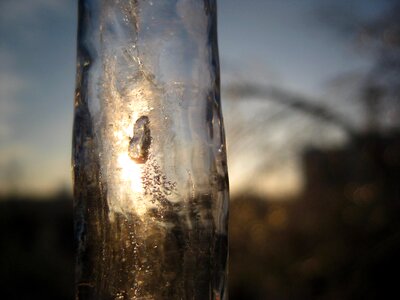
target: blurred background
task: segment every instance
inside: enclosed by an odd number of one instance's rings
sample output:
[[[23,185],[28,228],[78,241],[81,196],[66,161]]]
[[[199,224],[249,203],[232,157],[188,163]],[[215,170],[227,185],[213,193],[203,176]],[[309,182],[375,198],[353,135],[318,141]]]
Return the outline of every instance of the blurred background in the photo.
[[[227,140],[231,194],[230,229],[230,299],[383,299],[400,297],[397,287],[400,243],[400,1],[386,0],[252,0],[218,0],[218,20],[222,86],[222,100]],[[77,0],[0,0],[0,285],[3,299],[73,299],[72,209],[70,156],[71,150],[76,44]]]

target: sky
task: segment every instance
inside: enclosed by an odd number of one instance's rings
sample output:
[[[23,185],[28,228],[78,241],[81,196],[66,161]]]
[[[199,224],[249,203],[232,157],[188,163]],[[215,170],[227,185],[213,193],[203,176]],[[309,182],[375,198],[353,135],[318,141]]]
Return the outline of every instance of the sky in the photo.
[[[62,185],[70,185],[70,153],[75,64],[76,6],[75,1],[33,0],[10,1],[2,0],[0,4],[0,167],[2,174],[1,185],[10,186],[29,193],[43,193],[57,189]],[[9,177],[9,172],[16,173]]]
[[[71,189],[71,170],[70,165],[75,74],[77,1],[67,0],[0,0],[0,194],[12,191],[37,195],[55,192],[61,188]],[[356,70],[367,70],[370,66],[370,58],[356,51],[350,29],[358,24],[345,24],[342,31],[333,29],[331,16],[352,12],[360,19],[372,18],[385,10],[387,1],[357,0],[304,0],[300,1],[278,0],[219,0],[218,6],[219,47],[220,51],[222,82],[223,87],[236,78],[257,82],[272,82],[299,93],[317,97],[325,93],[327,84],[337,75]],[[235,192],[248,188],[242,178],[240,150],[230,165],[231,186]],[[252,110],[244,108],[242,113],[251,119]],[[228,124],[230,116],[228,107],[225,120]],[[224,106],[230,100],[222,98]],[[248,168],[248,173],[256,172],[252,168]],[[227,129],[228,144],[230,134]]]

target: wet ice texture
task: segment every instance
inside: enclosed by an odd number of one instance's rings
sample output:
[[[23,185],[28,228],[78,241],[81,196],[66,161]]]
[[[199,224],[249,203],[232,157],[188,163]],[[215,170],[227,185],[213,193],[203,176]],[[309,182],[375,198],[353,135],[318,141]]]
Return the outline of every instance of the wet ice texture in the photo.
[[[216,32],[215,0],[167,0],[149,1],[129,0],[99,1],[80,0],[77,85],[75,103],[74,139],[73,154],[75,193],[75,232],[78,243],[77,299],[225,299],[226,277],[228,187],[223,127],[219,95],[219,71]]]

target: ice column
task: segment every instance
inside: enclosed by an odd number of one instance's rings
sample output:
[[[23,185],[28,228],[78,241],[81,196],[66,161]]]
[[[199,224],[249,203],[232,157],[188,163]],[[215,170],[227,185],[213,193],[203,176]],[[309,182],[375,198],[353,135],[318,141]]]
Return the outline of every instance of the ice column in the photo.
[[[216,0],[80,0],[79,8],[77,81],[73,138],[74,216],[77,257],[76,278],[76,299],[226,299],[227,249],[228,185],[223,124],[220,105],[218,52],[216,28]]]

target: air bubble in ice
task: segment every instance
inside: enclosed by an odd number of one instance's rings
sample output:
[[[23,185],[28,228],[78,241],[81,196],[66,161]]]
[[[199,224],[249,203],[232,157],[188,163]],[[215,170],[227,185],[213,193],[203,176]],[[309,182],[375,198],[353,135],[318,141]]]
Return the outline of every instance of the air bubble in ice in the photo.
[[[149,150],[151,142],[151,135],[149,125],[149,118],[146,116],[142,116],[135,122],[133,136],[130,140],[129,145],[129,155],[131,159],[138,163],[142,164],[146,162],[148,158]]]

